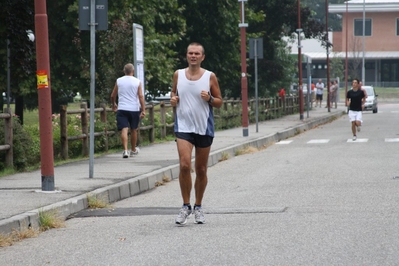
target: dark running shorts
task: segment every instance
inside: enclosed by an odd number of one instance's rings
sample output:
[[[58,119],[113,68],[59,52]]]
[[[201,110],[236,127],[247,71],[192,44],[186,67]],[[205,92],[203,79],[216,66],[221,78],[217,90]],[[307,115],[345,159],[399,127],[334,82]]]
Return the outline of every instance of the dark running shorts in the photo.
[[[318,100],[322,100],[323,98],[323,94],[316,94],[316,99]]]
[[[137,129],[140,119],[140,111],[131,111],[119,110],[118,109],[116,119],[117,117],[117,127],[119,131],[123,129],[124,128]]]
[[[213,141],[213,137],[205,135],[201,135],[193,133],[187,133],[175,132],[175,134],[176,138],[185,140],[189,142],[195,146],[195,147],[202,148],[206,148],[212,145]]]

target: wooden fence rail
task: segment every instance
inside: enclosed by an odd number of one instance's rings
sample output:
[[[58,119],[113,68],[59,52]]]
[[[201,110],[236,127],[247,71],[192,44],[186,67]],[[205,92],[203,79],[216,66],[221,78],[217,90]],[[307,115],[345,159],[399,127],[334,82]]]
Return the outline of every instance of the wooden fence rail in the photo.
[[[67,105],[62,105],[60,109],[60,128],[61,156],[64,160],[68,159],[68,142],[73,141],[82,140],[82,156],[88,156],[89,152],[89,124],[90,110],[87,106],[87,103],[82,103],[79,110],[67,110]],[[148,139],[152,144],[155,140],[155,129],[160,130],[160,136],[163,140],[167,135],[168,129],[173,128],[176,109],[169,104],[161,101],[159,110],[160,114],[160,121],[159,128],[156,129],[154,115],[154,104],[146,105],[146,111],[148,114],[148,125],[144,126],[139,126],[138,135],[138,141],[145,130],[148,133]],[[288,96],[283,99],[279,97],[266,98],[258,99],[258,107],[259,115],[263,115],[263,120],[271,119],[285,115],[293,114],[299,111],[299,100],[297,96]],[[241,100],[229,99],[225,99],[222,108],[218,109],[214,109],[216,122],[222,125],[228,121],[235,118],[241,118],[242,112],[242,104]],[[6,108],[3,113],[0,113],[0,119],[5,119],[5,145],[0,145],[0,150],[6,150],[6,165],[13,167],[13,130],[11,110]],[[68,115],[80,114],[81,122],[81,134],[74,136],[68,136]],[[104,137],[105,150],[108,150],[108,143],[109,137],[117,133],[114,129],[105,128],[101,131],[93,133],[94,137]],[[100,108],[95,108],[94,113],[100,113],[101,122],[107,123],[108,113],[113,112],[112,108],[108,108],[103,103]],[[256,103],[255,99],[248,100],[249,114],[249,119],[254,118]],[[172,123],[167,123],[167,116],[169,111],[173,112]]]
[[[5,108],[3,113],[0,113],[0,119],[4,119],[5,120],[4,127],[5,144],[4,145],[0,145],[0,151],[5,150],[6,152],[5,161],[5,165],[8,167],[13,167],[13,127],[12,116],[12,112],[11,108]]]
[[[61,151],[61,156],[64,160],[68,159],[68,147],[69,141],[82,140],[82,156],[88,156],[89,152],[89,126],[88,119],[90,116],[90,110],[87,106],[87,103],[81,103],[80,109],[74,110],[67,110],[67,105],[62,105],[60,109]],[[68,136],[68,131],[67,116],[72,114],[79,114],[81,119],[81,134],[73,136]],[[139,127],[139,132],[143,130],[148,130],[149,138],[150,142],[155,142],[154,131],[154,107],[152,104],[146,106],[146,110],[149,116],[150,125]],[[100,118],[101,122],[106,123],[107,121],[107,113],[113,113],[112,108],[107,108],[105,104],[102,104],[100,108],[95,108],[93,113],[100,113]],[[94,137],[105,136],[105,151],[109,150],[108,149],[108,138],[118,132],[107,129],[109,128],[104,128],[102,132],[93,132]]]

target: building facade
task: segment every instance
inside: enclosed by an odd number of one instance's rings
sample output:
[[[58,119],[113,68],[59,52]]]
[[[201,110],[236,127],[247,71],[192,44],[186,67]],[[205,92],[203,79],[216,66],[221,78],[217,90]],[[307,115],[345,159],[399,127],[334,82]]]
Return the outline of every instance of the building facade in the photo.
[[[330,36],[333,46],[329,53],[329,59],[337,58],[341,59],[347,70],[348,79],[357,78],[361,80],[367,85],[382,87],[399,87],[399,0],[350,0],[343,4],[333,4],[329,5],[329,13],[339,14],[342,18],[342,32],[333,32]],[[304,55],[312,58],[313,77],[321,77],[326,75],[326,64],[327,52],[304,52]]]

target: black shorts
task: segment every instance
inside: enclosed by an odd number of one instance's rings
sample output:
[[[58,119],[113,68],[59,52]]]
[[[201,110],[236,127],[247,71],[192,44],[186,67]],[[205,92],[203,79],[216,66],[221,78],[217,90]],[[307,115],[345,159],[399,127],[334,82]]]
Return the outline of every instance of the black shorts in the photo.
[[[316,94],[316,99],[318,100],[322,100],[323,98],[323,94]]]
[[[201,135],[193,133],[187,133],[175,132],[175,134],[176,138],[185,140],[189,142],[195,146],[195,147],[202,148],[206,148],[212,145],[213,141],[213,137],[206,135]]]
[[[118,110],[117,113],[116,117],[117,119],[117,127],[119,131],[123,129],[124,128],[137,129],[140,119],[140,111],[132,111]]]

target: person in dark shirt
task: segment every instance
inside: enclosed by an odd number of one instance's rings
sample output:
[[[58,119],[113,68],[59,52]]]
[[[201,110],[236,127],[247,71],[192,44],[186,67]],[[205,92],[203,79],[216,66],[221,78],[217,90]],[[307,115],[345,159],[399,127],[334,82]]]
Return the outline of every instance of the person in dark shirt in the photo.
[[[360,128],[363,121],[362,120],[362,108],[363,108],[366,97],[365,93],[364,92],[360,87],[359,83],[360,83],[358,79],[354,79],[352,83],[352,90],[347,91],[347,106],[349,106],[349,109],[348,116],[351,123],[353,136],[353,140],[354,142],[357,138],[356,131],[360,133]]]

